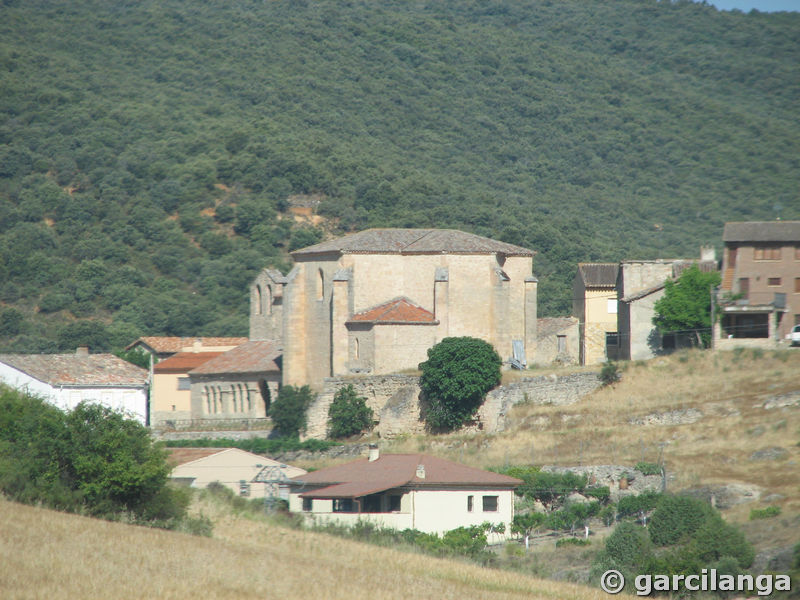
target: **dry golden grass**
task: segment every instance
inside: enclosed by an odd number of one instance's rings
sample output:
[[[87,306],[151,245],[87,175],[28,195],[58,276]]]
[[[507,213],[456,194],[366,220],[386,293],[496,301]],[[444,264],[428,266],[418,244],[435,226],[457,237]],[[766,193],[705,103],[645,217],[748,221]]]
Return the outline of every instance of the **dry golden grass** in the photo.
[[[385,549],[320,534],[293,530],[262,521],[239,518],[220,512],[214,515],[217,520],[215,538],[204,538],[102,521],[25,506],[0,500],[0,595],[5,599],[153,599],[346,598],[350,600],[384,598],[499,598],[601,600],[604,592],[572,584],[549,582],[511,572],[486,569],[463,563]]]

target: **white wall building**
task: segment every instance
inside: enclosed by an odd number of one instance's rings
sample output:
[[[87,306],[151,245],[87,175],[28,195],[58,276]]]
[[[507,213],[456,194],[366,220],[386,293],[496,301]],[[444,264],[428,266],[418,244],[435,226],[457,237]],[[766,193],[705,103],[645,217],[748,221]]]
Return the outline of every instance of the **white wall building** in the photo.
[[[349,525],[366,520],[380,526],[401,530],[409,528],[429,533],[441,534],[450,530],[489,522],[496,525],[504,524],[507,537],[514,514],[514,489],[523,482],[514,478],[466,466],[425,454],[391,454],[380,456],[377,449],[371,449],[370,457],[294,477],[290,483],[290,511],[304,516],[307,520],[322,524],[332,522]]]
[[[44,354],[24,355],[6,354],[0,355],[0,382],[25,392],[41,397],[63,410],[72,410],[82,401],[95,402],[134,418],[143,424],[147,424],[148,414],[148,372],[111,354],[90,354],[86,348],[79,348],[75,354]]]

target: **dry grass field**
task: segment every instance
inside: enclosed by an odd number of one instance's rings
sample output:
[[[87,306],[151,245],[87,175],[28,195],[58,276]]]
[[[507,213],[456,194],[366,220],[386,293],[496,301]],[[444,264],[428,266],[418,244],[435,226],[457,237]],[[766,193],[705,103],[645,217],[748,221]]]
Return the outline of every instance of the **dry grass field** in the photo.
[[[312,532],[304,532],[275,525],[263,519],[238,517],[207,504],[198,507],[216,521],[214,538],[205,538],[103,521],[16,504],[0,499],[0,596],[4,599],[115,599],[206,599],[337,598],[358,599],[456,598],[602,600],[604,592],[571,584],[544,581],[512,572],[486,569],[463,563],[367,545]]]

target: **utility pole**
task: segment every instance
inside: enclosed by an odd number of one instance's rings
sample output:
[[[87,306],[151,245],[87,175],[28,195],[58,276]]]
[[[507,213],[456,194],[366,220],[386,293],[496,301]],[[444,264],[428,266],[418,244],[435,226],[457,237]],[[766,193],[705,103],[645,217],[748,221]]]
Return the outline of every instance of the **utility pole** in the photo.
[[[712,283],[710,286],[710,300],[711,304],[710,309],[711,334],[710,343],[710,347],[712,351],[715,350],[715,291],[714,286]]]

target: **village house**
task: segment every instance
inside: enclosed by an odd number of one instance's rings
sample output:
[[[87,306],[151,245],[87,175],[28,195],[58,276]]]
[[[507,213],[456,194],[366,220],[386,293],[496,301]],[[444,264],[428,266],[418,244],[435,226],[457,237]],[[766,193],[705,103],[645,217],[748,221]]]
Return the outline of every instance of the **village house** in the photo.
[[[150,421],[152,427],[157,428],[165,427],[174,428],[182,421],[190,420],[194,418],[191,405],[191,381],[189,377],[189,372],[206,362],[219,356],[222,352],[179,352],[161,360],[153,366],[150,410],[151,414]]]
[[[292,252],[295,266],[287,276],[265,270],[251,287],[251,338],[283,340],[282,384],[309,384],[319,390],[325,377],[353,374],[385,374],[414,368],[427,358],[427,350],[443,338],[451,336],[473,336],[491,343],[506,362],[524,366],[537,345],[537,281],[531,270],[534,251],[461,231],[426,229],[371,229]]]
[[[573,316],[579,320],[579,362],[583,365],[592,365],[617,358],[618,345],[617,324],[617,309],[618,303],[616,287],[619,268],[619,263],[579,263],[573,286]]]
[[[71,410],[83,401],[101,404],[137,420],[144,425],[148,425],[148,372],[111,354],[90,354],[88,348],[82,346],[73,354],[0,354],[0,382],[17,389],[41,397],[63,410]]]
[[[163,336],[145,336],[139,338],[124,349],[129,350],[138,349],[152,355],[155,362],[171,356],[180,352],[223,352],[234,348],[248,341],[247,337],[185,337]]]
[[[274,497],[288,500],[288,479],[306,474],[305,470],[279,462],[263,456],[235,448],[170,448],[167,463],[173,467],[169,478],[175,483],[195,488],[206,488],[209,484],[218,483],[229,489],[239,496],[254,498]]]
[[[785,340],[794,325],[800,325],[800,221],[770,221],[766,222],[726,222],[723,234],[724,249],[721,286],[718,298],[720,305],[721,317],[714,330],[714,347],[720,349],[748,346],[755,347],[773,347]]]
[[[489,523],[504,526],[507,535],[514,515],[514,489],[523,482],[514,478],[462,465],[455,462],[423,454],[381,454],[374,444],[367,458],[293,477],[290,482],[289,511],[301,515],[308,521],[320,524],[329,523],[352,525],[359,521],[368,521],[378,526],[401,530],[410,529],[439,534],[456,528]]]

